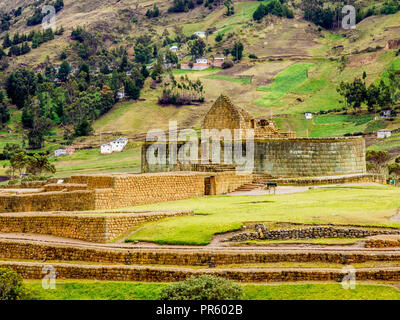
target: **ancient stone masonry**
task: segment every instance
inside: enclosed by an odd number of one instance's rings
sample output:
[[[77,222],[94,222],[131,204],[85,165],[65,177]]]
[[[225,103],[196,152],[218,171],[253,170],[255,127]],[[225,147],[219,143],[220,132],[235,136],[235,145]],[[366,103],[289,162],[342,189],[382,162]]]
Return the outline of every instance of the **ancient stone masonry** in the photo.
[[[274,138],[295,137],[295,133],[281,133],[279,129],[274,122],[264,118],[253,118],[249,113],[233,104],[229,97],[225,95],[221,95],[215,102],[208,112],[203,122],[203,128],[206,129],[219,129],[217,130],[227,129],[231,130],[232,138],[234,138],[234,129],[239,130],[242,138],[246,137],[246,129],[254,129],[254,136],[256,139],[263,138]]]
[[[302,138],[296,138],[294,133],[282,133],[273,121],[265,119],[255,119],[244,110],[234,105],[227,96],[223,95],[218,98],[205,117],[203,125],[204,129],[228,129],[232,131],[239,130],[242,134],[242,139],[233,142],[235,144],[242,144],[242,150],[246,150],[245,131],[249,129],[254,129],[254,174],[262,174],[277,178],[336,176],[366,173],[365,142],[362,137]],[[142,172],[156,172],[185,170],[198,171],[203,171],[198,159],[203,159],[204,152],[200,151],[197,159],[192,160],[192,166],[181,167],[183,166],[168,161],[169,143],[166,148],[167,160],[164,164],[150,165],[147,160],[147,153],[153,149],[149,149],[155,142],[145,142],[142,147],[142,155],[141,168]],[[228,165],[232,163],[224,163],[225,150],[231,150],[232,142],[221,138],[219,133],[211,135],[216,139],[220,140],[221,152],[220,165]],[[178,151],[184,144],[178,141]]]
[[[51,235],[56,236],[77,239],[94,242],[107,242],[115,239],[124,234],[134,227],[149,222],[168,217],[190,215],[192,211],[175,211],[135,212],[131,211],[123,213],[105,213],[87,214],[65,213],[14,213],[0,214],[0,232],[9,233],[27,233]]]
[[[121,174],[99,175],[82,175],[72,176],[66,184],[47,184],[38,192],[15,195],[11,194],[0,194],[0,212],[66,211],[76,211],[120,208],[166,201],[173,201],[203,196],[205,192],[205,181],[207,177],[213,176],[213,194],[222,194],[233,191],[242,185],[251,182],[253,178],[251,174],[237,174],[231,171],[227,172],[209,172],[169,172],[154,174]]]
[[[262,268],[246,269],[197,269],[143,266],[132,266],[116,265],[112,266],[94,265],[80,265],[61,263],[50,263],[57,273],[57,279],[92,279],[101,280],[124,281],[164,282],[177,281],[181,281],[195,275],[209,274],[241,282],[271,282],[294,281],[341,281],[346,274],[338,268],[325,269],[307,268],[266,269]],[[50,265],[49,263],[33,262],[18,262],[0,261],[0,268],[10,268],[17,272],[27,279],[43,279],[42,273],[43,267]],[[375,268],[361,268],[357,270],[357,280],[371,280],[400,281],[400,268],[387,268],[383,269]]]
[[[196,250],[180,249],[163,249],[155,248],[150,250],[142,248],[135,248],[123,249],[90,247],[78,244],[74,245],[62,244],[40,243],[24,240],[0,240],[0,259],[31,260],[52,260],[112,264],[135,265],[165,265],[198,266],[241,264],[287,262],[315,262],[340,264],[344,262],[349,263],[360,263],[368,261],[400,261],[400,252],[362,252],[358,249],[351,252],[345,251],[327,252],[323,250],[306,250],[301,251],[281,250],[249,250],[243,249],[239,250],[223,249],[213,250],[202,248]]]
[[[400,231],[396,230],[388,230],[382,229],[380,230],[356,228],[332,227],[314,227],[273,230],[267,230],[264,224],[255,224],[255,232],[246,232],[234,235],[226,240],[229,241],[242,241],[262,239],[269,240],[307,239],[326,238],[362,238],[379,235],[400,235]]]

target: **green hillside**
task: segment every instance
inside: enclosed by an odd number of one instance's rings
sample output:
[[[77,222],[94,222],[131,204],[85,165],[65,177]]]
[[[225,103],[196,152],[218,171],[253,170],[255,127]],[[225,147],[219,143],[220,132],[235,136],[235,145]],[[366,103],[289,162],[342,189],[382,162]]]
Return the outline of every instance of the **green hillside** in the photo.
[[[129,99],[116,103],[108,112],[91,117],[93,131],[89,136],[77,138],[71,143],[77,147],[89,145],[96,149],[77,151],[75,155],[61,158],[54,162],[60,177],[77,172],[110,171],[138,171],[140,166],[140,145],[134,142],[130,149],[118,155],[99,156],[99,134],[104,135],[103,143],[111,134],[132,137],[152,129],[167,129],[170,120],[177,121],[181,128],[200,128],[202,119],[217,97],[222,93],[229,95],[234,103],[256,116],[272,117],[282,130],[295,132],[299,136],[317,137],[338,136],[353,134],[373,134],[381,128],[395,129],[400,127],[400,118],[384,119],[376,118],[379,113],[368,112],[365,103],[357,112],[347,105],[336,90],[341,82],[350,82],[366,73],[366,85],[388,79],[388,69],[400,70],[400,59],[397,48],[387,48],[388,41],[399,39],[400,12],[392,14],[379,14],[384,1],[357,1],[363,12],[373,7],[377,13],[360,21],[354,30],[324,28],[305,20],[300,1],[290,1],[286,3],[294,14],[294,18],[285,18],[274,15],[268,15],[258,22],[252,18],[261,1],[234,1],[234,15],[226,16],[226,8],[222,2],[208,8],[201,4],[186,12],[168,12],[174,1],[147,1],[110,3],[102,0],[88,1],[65,0],[63,9],[57,15],[57,25],[65,29],[62,34],[23,55],[7,58],[8,67],[0,72],[0,78],[4,84],[9,74],[24,65],[34,69],[46,64],[61,65],[60,53],[65,52],[70,65],[78,68],[83,62],[89,64],[92,79],[97,77],[101,64],[101,50],[86,59],[79,56],[80,44],[71,38],[71,32],[79,26],[83,27],[88,33],[101,38],[101,48],[108,48],[108,57],[116,57],[113,63],[120,64],[123,59],[117,55],[118,50],[125,50],[128,62],[135,64],[137,36],[147,34],[160,53],[165,53],[171,45],[178,44],[176,36],[180,33],[189,38],[194,32],[211,30],[205,40],[206,48],[203,56],[209,59],[224,56],[238,40],[244,47],[243,58],[228,69],[212,68],[202,71],[172,70],[176,80],[184,76],[190,81],[200,80],[204,88],[204,102],[179,106],[157,104],[164,88],[148,76],[140,91],[140,99]],[[22,6],[22,15],[11,18],[9,30],[3,30],[0,34],[0,44],[6,35],[27,34],[33,30],[39,30],[40,26],[28,26],[26,22],[35,11],[35,1],[19,1],[15,3],[7,0],[0,3],[0,9],[7,11],[7,6]],[[27,143],[27,131],[21,124],[21,112],[10,103],[11,118],[1,131],[0,151],[8,143]],[[71,123],[53,125],[40,151],[51,153],[56,149],[65,145],[65,128],[74,129]],[[373,141],[369,148],[394,152],[400,147],[400,143],[395,135],[390,139],[383,141]],[[189,44],[190,40],[179,45],[179,62],[188,62],[191,58]],[[153,19],[145,16],[155,3],[161,14]],[[304,112],[314,112],[313,120],[305,120]],[[169,77],[168,71],[164,70],[163,81]],[[0,175],[5,175],[6,169],[1,166]],[[147,65],[156,61],[158,57],[153,57]],[[233,59],[230,52],[225,58]],[[164,43],[169,36],[172,42]],[[0,159],[0,165],[8,162]],[[96,78],[97,84],[103,80]],[[90,84],[94,89],[96,82]]]

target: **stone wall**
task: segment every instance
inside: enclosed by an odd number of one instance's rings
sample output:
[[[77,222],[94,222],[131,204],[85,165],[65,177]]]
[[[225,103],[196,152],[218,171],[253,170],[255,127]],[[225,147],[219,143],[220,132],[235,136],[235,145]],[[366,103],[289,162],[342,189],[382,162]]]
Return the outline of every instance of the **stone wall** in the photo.
[[[154,174],[122,174],[100,175],[79,175],[71,177],[68,184],[52,184],[44,186],[43,191],[55,190],[59,191],[14,195],[6,194],[0,195],[0,212],[58,211],[66,211],[108,209],[112,209],[168,201],[172,201],[199,197],[205,195],[205,178],[211,175],[215,177],[215,186],[216,194],[223,194],[234,190],[244,184],[252,182],[252,174],[246,174],[238,175],[234,172],[205,173],[201,172],[166,172]],[[85,188],[89,190],[74,190]]]
[[[202,248],[197,250],[183,249],[171,249],[165,250],[157,248],[135,248],[123,249],[90,247],[77,245],[41,243],[23,240],[0,240],[0,259],[30,260],[44,260],[94,262],[108,264],[141,265],[167,265],[198,266],[244,264],[284,262],[313,262],[342,264],[343,263],[360,263],[368,261],[400,261],[400,252],[379,252],[363,251],[359,248],[353,251],[339,251],[329,252],[317,249],[297,251],[283,249],[279,251],[266,249],[262,250],[232,250],[228,248],[215,250]]]
[[[77,239],[94,242],[105,242],[110,241],[124,234],[134,227],[144,223],[161,219],[167,217],[188,215],[193,213],[190,211],[175,211],[167,212],[144,212],[119,214],[115,213],[109,214],[81,214],[59,213],[32,213],[0,214],[0,232],[9,233],[27,233],[51,235],[56,236]]]
[[[94,191],[82,190],[81,191],[59,192],[50,192],[26,194],[14,195],[0,195],[0,212],[18,212],[41,211],[64,211],[87,210],[95,210],[95,202]]]
[[[400,231],[396,230],[374,229],[350,228],[338,227],[319,227],[295,228],[291,229],[269,230],[266,229],[264,224],[255,224],[255,232],[246,232],[237,234],[227,239],[227,241],[243,241],[260,239],[271,240],[305,239],[328,238],[362,238],[379,235],[400,235]]]
[[[365,148],[365,142],[363,138],[308,138],[286,139],[274,139],[259,141],[255,141],[255,173],[262,173],[269,174],[275,177],[300,177],[331,176],[366,173]]]
[[[365,146],[365,142],[363,138],[355,137],[345,137],[341,138],[303,138],[271,139],[255,140],[254,161],[254,174],[266,174],[275,177],[308,177],[331,176],[358,174],[366,174]],[[156,164],[151,165],[147,162],[146,155],[148,148],[153,144],[148,142],[142,145],[142,153],[141,168],[142,172],[153,172],[176,171],[181,170],[178,165],[170,164],[167,156],[167,162],[164,164]],[[231,143],[221,143],[221,165],[223,162],[224,146],[229,146],[231,149]]]
[[[19,262],[0,261],[0,268],[9,268],[17,272],[27,279],[43,279],[42,269],[47,266],[52,266],[57,274],[57,279],[92,279],[101,280],[124,281],[161,282],[181,281],[193,276],[198,276],[204,274],[208,274],[241,282],[271,282],[294,281],[341,281],[346,274],[339,269],[319,269],[315,268],[303,269],[298,268],[286,269],[264,269],[260,268],[246,269],[199,269],[177,268],[145,266],[125,266],[117,265],[113,266],[93,265],[80,265],[61,263]],[[377,268],[357,269],[357,280],[400,281],[400,268],[384,268],[386,269]]]

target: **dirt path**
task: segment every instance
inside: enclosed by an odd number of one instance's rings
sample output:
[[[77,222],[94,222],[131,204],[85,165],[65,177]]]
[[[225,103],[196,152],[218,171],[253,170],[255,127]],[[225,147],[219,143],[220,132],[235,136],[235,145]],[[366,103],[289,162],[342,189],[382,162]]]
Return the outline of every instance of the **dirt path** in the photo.
[[[344,251],[348,253],[365,253],[367,254],[375,252],[384,253],[395,253],[400,254],[400,248],[359,248],[337,245],[321,246],[308,246],[306,247],[291,245],[281,247],[273,246],[247,246],[243,247],[233,246],[225,246],[215,245],[211,246],[177,245],[162,245],[147,243],[93,243],[79,240],[43,235],[24,234],[12,233],[0,233],[0,241],[30,242],[33,243],[47,245],[63,245],[84,248],[113,249],[117,250],[124,249],[134,249],[165,250],[169,251],[180,250],[190,250],[213,251],[223,250],[226,251],[245,251],[257,251],[266,253],[271,252],[318,252],[341,253]]]

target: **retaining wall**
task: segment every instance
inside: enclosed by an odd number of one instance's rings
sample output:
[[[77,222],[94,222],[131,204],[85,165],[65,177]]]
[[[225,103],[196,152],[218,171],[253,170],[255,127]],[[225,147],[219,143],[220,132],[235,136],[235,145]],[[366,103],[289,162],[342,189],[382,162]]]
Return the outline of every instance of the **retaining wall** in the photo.
[[[284,250],[279,251],[257,250],[233,250],[225,249],[221,250],[191,249],[138,249],[95,248],[81,245],[43,244],[31,241],[13,240],[0,240],[0,258],[23,260],[27,259],[36,260],[80,261],[105,263],[106,264],[123,264],[130,265],[134,264],[149,265],[176,265],[199,266],[240,264],[286,262],[314,262],[343,264],[360,263],[368,261],[400,261],[400,253],[386,252],[370,252],[361,250],[341,252],[332,252],[313,250],[296,251]]]
[[[140,266],[122,266],[84,265],[64,264],[60,263],[54,264],[31,262],[12,262],[0,261],[0,268],[10,268],[17,272],[27,279],[42,279],[43,275],[42,271],[44,267],[49,266],[54,267],[58,279],[92,279],[101,280],[124,281],[161,282],[181,281],[186,279],[191,276],[196,275],[209,274],[241,282],[271,282],[294,281],[341,281],[346,274],[339,269],[276,269],[196,269],[198,270],[160,267]],[[357,269],[356,280],[400,281],[400,268],[387,268],[383,269],[373,268],[368,269]]]
[[[172,211],[170,212],[149,212],[116,214],[80,214],[58,213],[27,213],[5,214],[0,214],[0,232],[11,233],[24,233],[43,234],[95,242],[105,242],[110,241],[124,234],[134,227],[144,223],[161,219],[167,217],[188,215],[193,213],[190,211]]]

